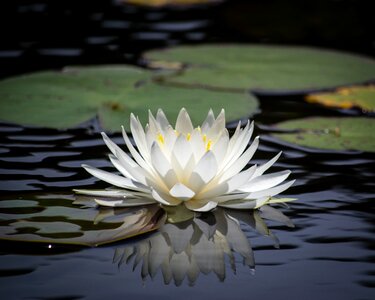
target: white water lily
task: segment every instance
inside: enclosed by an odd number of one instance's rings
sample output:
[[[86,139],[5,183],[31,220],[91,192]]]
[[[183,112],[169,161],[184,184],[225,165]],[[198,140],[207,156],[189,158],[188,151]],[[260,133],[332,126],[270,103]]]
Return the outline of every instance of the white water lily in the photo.
[[[137,149],[132,144],[123,127],[123,137],[132,157],[110,140],[106,134],[102,133],[103,138],[111,153],[109,157],[112,163],[122,175],[118,175],[86,165],[82,165],[90,174],[117,187],[112,189],[102,190],[76,190],[76,192],[96,197],[97,204],[105,206],[120,206],[124,207],[157,203],[168,206],[176,206],[183,203],[188,209],[195,211],[209,211],[218,206],[236,209],[253,209],[269,203],[283,202],[294,200],[289,198],[278,199],[273,197],[287,189],[293,184],[294,180],[281,184],[290,174],[289,170],[263,175],[276,161],[280,157],[281,152],[269,161],[261,166],[254,165],[245,169],[257,149],[260,137],[256,137],[248,148],[254,125],[248,121],[245,127],[241,128],[240,121],[231,139],[225,125],[225,113],[223,109],[216,119],[211,109],[201,127],[194,128],[186,109],[181,109],[177,119],[175,129],[171,126],[162,110],[159,109],[155,117],[149,112],[149,121],[144,130],[138,118],[131,114],[130,121],[132,135]]]

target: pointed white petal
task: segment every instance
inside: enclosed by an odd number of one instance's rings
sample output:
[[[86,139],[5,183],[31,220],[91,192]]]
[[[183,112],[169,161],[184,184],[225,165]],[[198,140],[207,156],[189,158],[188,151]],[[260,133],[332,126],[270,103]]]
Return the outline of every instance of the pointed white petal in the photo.
[[[194,191],[193,191],[181,183],[176,183],[169,192],[170,195],[175,198],[179,199],[183,201],[186,201],[194,197],[195,195]]]
[[[142,199],[136,198],[138,199],[131,199],[119,200],[109,201],[98,199],[94,199],[97,204],[101,206],[112,207],[131,207],[135,206],[146,205],[154,204],[157,202],[150,199]]]
[[[235,209],[253,209],[255,208],[257,203],[256,200],[233,200],[235,201],[230,201],[217,204],[221,207]]]
[[[130,179],[101,170],[84,164],[81,166],[88,172],[95,177],[96,177],[113,185],[127,189],[128,189],[145,192],[150,192],[150,189],[146,186],[140,183]]]
[[[101,132],[102,136],[105,143],[112,153],[113,155],[117,156],[121,156],[130,166],[134,167],[138,166],[134,160],[129,157],[122,149],[111,140],[109,138],[104,132]]]
[[[292,180],[288,182],[283,184],[269,189],[251,193],[245,198],[248,199],[256,199],[264,197],[271,197],[276,195],[284,191],[290,187],[295,181],[296,180]]]
[[[190,140],[192,150],[194,155],[195,161],[199,161],[201,158],[206,152],[206,148],[203,141],[202,136],[202,134],[199,129],[196,128],[191,135],[191,139]]]
[[[140,166],[145,170],[149,172],[150,172],[150,167],[134,147],[131,142],[123,126],[122,125],[122,129],[123,137],[127,146],[133,157]]]
[[[290,175],[291,171],[287,170],[286,170],[278,172],[267,174],[268,175],[263,175],[255,178],[249,181],[249,182],[238,188],[238,190],[245,192],[255,192],[271,188],[281,183],[282,182]]]
[[[217,162],[223,162],[225,155],[226,155],[229,141],[229,134],[227,130],[225,129],[224,129],[221,134],[220,138],[219,139],[214,145],[212,148],[212,151],[215,156]]]
[[[179,114],[177,118],[175,129],[177,130],[177,132],[184,134],[192,133],[194,128],[193,127],[190,117],[185,108],[182,108],[179,113]]]
[[[237,174],[227,181],[228,187],[228,193],[229,193],[237,189],[242,186],[247,182],[248,182],[253,175],[256,169],[256,164],[248,169]]]
[[[220,183],[230,178],[241,171],[248,163],[254,154],[259,144],[259,137],[256,137],[250,147],[239,157],[237,161],[236,161],[226,170],[224,172],[219,181],[219,183]]]
[[[215,117],[213,112],[212,109],[210,109],[207,116],[205,120],[202,124],[201,129],[203,134],[207,134],[208,130],[211,128],[215,121]]]
[[[195,174],[199,175],[200,177],[204,182],[206,184],[216,175],[217,171],[217,161],[212,151],[207,151],[203,157],[200,160],[195,167],[192,176]]]
[[[217,138],[225,128],[225,111],[222,109],[220,113],[216,119],[212,126],[209,130],[207,134],[207,136],[211,139],[216,140]]]
[[[173,150],[173,154],[176,158],[183,170],[185,168],[188,162],[192,155],[192,151],[191,146],[189,141],[187,141],[185,136],[181,135],[177,138],[177,139],[174,145]]]
[[[162,109],[158,109],[156,117],[156,121],[157,121],[161,129],[164,131],[170,126],[170,124],[164,113]]]
[[[128,191],[122,190],[93,190],[77,189],[72,190],[76,193],[91,196],[111,197],[122,197],[132,195],[132,193]]]
[[[154,142],[151,148],[151,161],[153,166],[156,170],[161,176],[165,176],[170,169],[171,171],[171,165],[161,150],[159,146],[156,142]]]
[[[143,128],[140,122],[134,115],[135,114],[131,114],[130,121],[130,126],[132,134],[132,136],[137,147],[139,152],[146,161],[149,157],[149,154],[147,144],[145,133]]]
[[[254,178],[260,176],[272,166],[278,159],[281,156],[282,152],[280,151],[276,156],[266,163],[260,166],[256,171],[254,175]]]

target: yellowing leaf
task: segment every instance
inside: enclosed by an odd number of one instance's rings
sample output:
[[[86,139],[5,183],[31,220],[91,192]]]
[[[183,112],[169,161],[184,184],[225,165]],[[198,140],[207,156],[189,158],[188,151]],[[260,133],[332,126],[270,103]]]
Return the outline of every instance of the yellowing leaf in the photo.
[[[335,92],[325,93],[319,93],[308,95],[305,100],[312,103],[317,103],[329,107],[340,108],[345,109],[360,108],[365,111],[370,112],[375,111],[375,85],[368,86],[361,86],[345,87],[337,89]]]

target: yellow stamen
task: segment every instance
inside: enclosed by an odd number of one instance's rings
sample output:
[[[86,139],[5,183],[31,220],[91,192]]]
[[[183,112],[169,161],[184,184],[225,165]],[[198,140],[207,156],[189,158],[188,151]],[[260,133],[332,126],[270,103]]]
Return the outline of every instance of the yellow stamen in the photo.
[[[162,134],[160,132],[157,136],[157,140],[162,144],[164,144],[165,140],[164,142],[164,138]]]
[[[186,136],[187,141],[190,141],[191,137],[191,135],[189,132]]]
[[[212,144],[212,140],[209,139],[206,146],[206,151],[209,151],[211,148]]]
[[[205,133],[202,137],[204,143],[208,142],[207,141],[207,136]]]

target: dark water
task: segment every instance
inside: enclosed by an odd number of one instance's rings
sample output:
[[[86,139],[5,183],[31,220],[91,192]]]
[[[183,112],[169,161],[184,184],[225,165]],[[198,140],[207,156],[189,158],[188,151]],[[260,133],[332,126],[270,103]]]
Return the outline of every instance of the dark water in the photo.
[[[369,153],[322,151],[292,147],[270,137],[267,125],[283,120],[310,115],[339,115],[343,112],[335,112],[302,103],[300,98],[260,98],[262,113],[254,117],[258,126],[256,134],[261,134],[261,145],[252,163],[262,163],[282,150],[284,156],[273,166],[273,171],[290,169],[296,182],[285,194],[299,199],[281,210],[293,221],[295,228],[290,228],[275,221],[265,221],[279,241],[280,248],[275,248],[274,240],[258,233],[242,221],[240,226],[251,244],[255,262],[255,273],[239,253],[234,253],[235,273],[228,255],[225,261],[225,278],[209,271],[200,273],[192,285],[187,276],[177,288],[175,279],[165,285],[162,271],[156,272],[155,277],[142,279],[142,263],[133,270],[133,261],[118,266],[117,254],[126,248],[144,244],[153,234],[95,248],[53,244],[0,242],[0,299],[213,299],[375,299],[375,273],[374,203],[375,193],[375,157]],[[354,10],[350,9],[353,1],[322,1],[314,6],[310,0],[305,2],[310,8],[308,29],[285,37],[282,33],[238,30],[252,27],[241,25],[248,10],[238,15],[241,8],[249,6],[256,11],[263,11],[258,2],[233,1],[236,5],[230,5],[196,8],[191,10],[169,9],[140,9],[129,6],[120,6],[110,1],[94,1],[90,7],[78,6],[72,1],[22,1],[7,3],[2,13],[16,18],[2,18],[2,31],[7,21],[15,26],[16,34],[3,34],[4,43],[0,51],[1,75],[5,76],[46,68],[58,68],[66,64],[113,63],[130,63],[143,64],[139,54],[145,49],[182,43],[194,43],[222,41],[300,43],[326,46],[373,54],[372,34],[365,1]],[[82,128],[63,131],[21,127],[7,124],[0,124],[0,180],[1,200],[30,199],[41,197],[57,201],[56,206],[71,207],[72,188],[106,188],[104,184],[91,177],[80,166],[83,162],[112,171],[111,164],[106,158],[107,150],[98,133],[98,123],[94,120]],[[351,13],[352,27],[360,30],[346,31],[346,35],[335,27],[330,31],[320,31],[319,27],[333,22],[327,15],[335,10],[340,17]],[[301,7],[294,3],[280,15],[283,21]],[[46,23],[57,30],[52,36],[42,29]],[[4,225],[4,214],[15,213],[3,208],[0,212],[0,225]],[[21,222],[29,211],[18,212]],[[123,145],[121,137],[115,134],[114,141]],[[236,23],[232,15],[240,16]],[[321,19],[314,19],[314,15],[320,15]],[[266,2],[276,5],[279,1]]]

